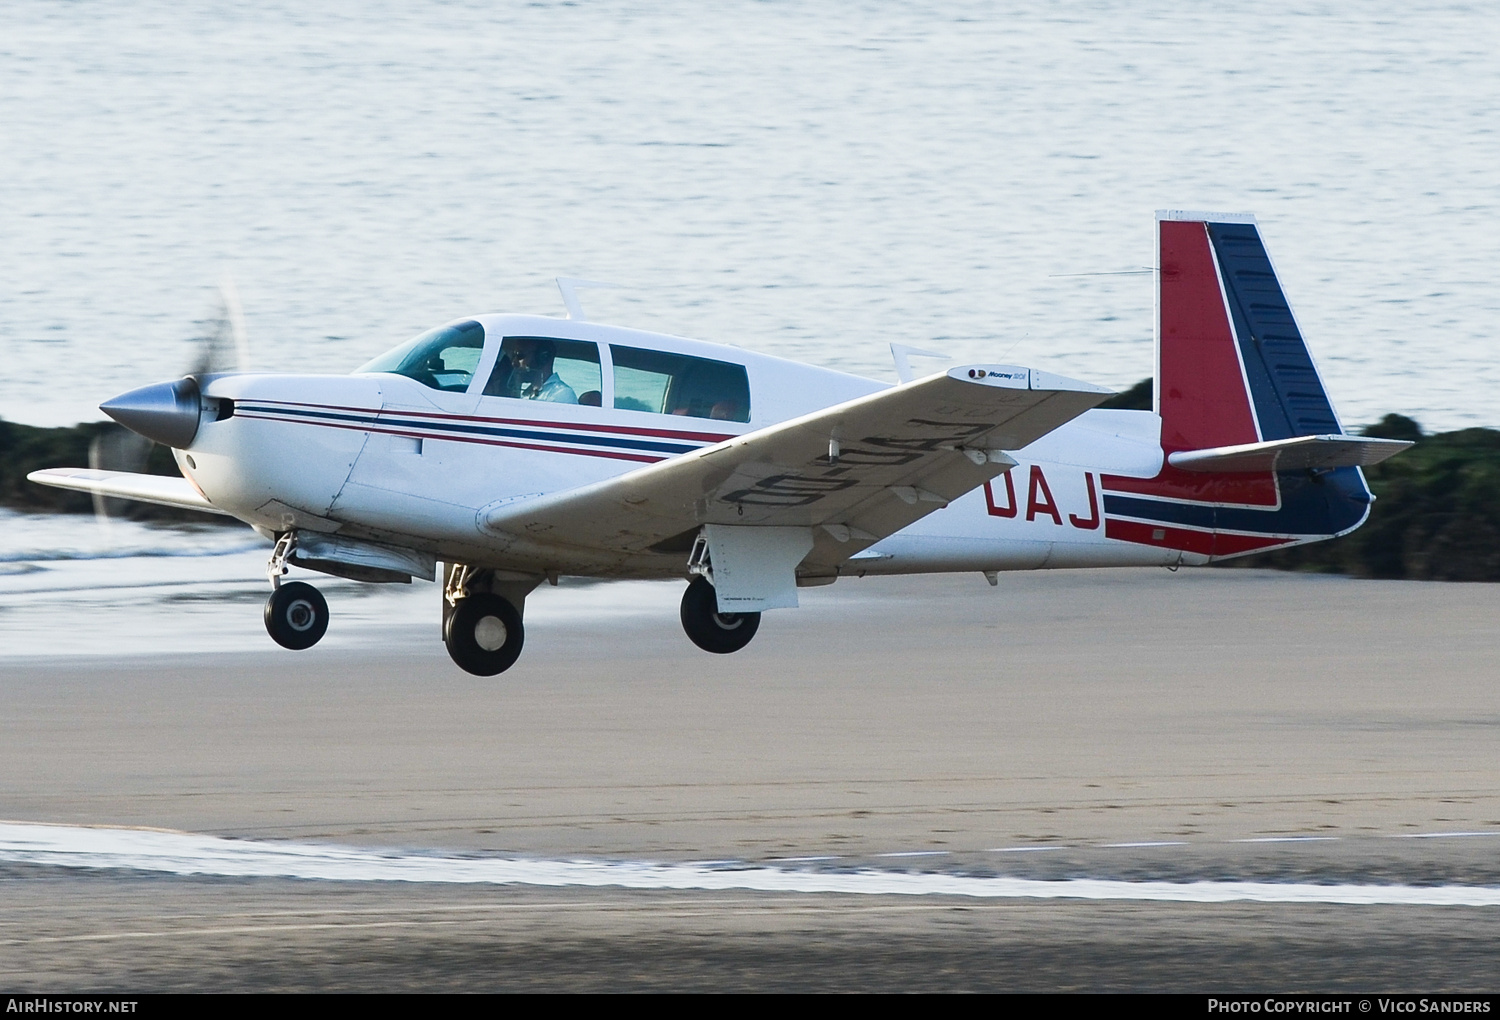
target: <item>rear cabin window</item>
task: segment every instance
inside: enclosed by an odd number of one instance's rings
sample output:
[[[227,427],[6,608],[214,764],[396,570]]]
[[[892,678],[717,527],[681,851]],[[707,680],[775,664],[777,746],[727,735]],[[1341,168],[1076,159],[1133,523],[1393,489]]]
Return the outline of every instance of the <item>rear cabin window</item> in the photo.
[[[483,391],[485,395],[597,406],[602,402],[602,378],[598,345],[591,342],[542,337],[505,337],[490,377]]]
[[[611,345],[614,368],[614,408],[747,423],[750,419],[749,387],[746,370],[742,365],[663,352]]]

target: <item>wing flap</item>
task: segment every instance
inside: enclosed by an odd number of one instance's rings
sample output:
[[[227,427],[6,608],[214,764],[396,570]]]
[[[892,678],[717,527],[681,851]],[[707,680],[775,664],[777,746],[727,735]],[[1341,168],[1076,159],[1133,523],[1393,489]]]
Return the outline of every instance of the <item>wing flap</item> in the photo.
[[[185,478],[136,473],[75,468],[55,468],[31,472],[26,476],[30,481],[47,486],[99,494],[104,496],[183,508],[217,514],[226,514],[211,503]]]
[[[1254,473],[1375,465],[1414,445],[1407,441],[1329,434],[1198,450],[1173,452],[1167,458],[1173,467],[1196,472]]]
[[[819,529],[809,564],[836,564],[883,537],[896,532],[1008,469],[1015,462],[1002,451],[1021,449],[1107,398],[1111,391],[1066,378],[1007,366],[965,366],[840,404],[588,486],[526,500],[511,500],[481,513],[482,527],[546,543],[639,553],[663,543],[675,549],[689,532],[705,524]]]

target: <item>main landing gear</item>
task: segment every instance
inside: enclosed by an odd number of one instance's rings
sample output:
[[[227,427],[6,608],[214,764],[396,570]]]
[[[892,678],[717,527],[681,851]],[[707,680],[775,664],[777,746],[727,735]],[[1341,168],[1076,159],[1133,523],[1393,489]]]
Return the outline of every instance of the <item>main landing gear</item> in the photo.
[[[524,604],[525,595],[535,583],[496,581],[493,571],[473,569],[460,564],[448,566],[444,588],[443,638],[450,656],[460,668],[474,675],[491,676],[504,672],[518,660],[524,644],[523,615],[516,603]]]
[[[725,654],[735,652],[746,646],[754,636],[760,623],[761,613],[724,613],[719,611],[714,587],[706,578],[699,576],[690,583],[683,596],[680,612],[681,623],[689,639],[700,648],[711,653]]]
[[[495,676],[517,663],[525,643],[523,612],[526,598],[541,578],[449,563],[444,571],[442,637],[452,660],[464,671],[481,676]],[[270,637],[287,649],[300,650],[314,646],[326,633],[330,616],[326,600],[316,588],[304,582],[282,582],[296,542],[296,532],[290,531],[279,537],[267,568],[274,591],[265,605],[264,620]],[[681,600],[680,619],[688,638],[701,649],[714,654],[728,654],[743,649],[758,632],[760,612],[732,613],[719,611],[715,589],[707,577],[699,575],[690,582]]]
[[[317,588],[303,582],[280,583],[287,570],[286,561],[296,543],[295,532],[287,532],[278,539],[268,566],[268,575],[274,589],[264,609],[264,623],[271,638],[284,648],[302,650],[313,646],[325,635],[331,615],[326,601]]]

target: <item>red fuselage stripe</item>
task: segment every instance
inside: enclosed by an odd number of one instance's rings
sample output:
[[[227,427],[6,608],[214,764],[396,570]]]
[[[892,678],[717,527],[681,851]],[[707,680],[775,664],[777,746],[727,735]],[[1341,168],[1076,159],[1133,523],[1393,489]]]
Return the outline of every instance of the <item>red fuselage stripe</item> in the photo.
[[[1108,518],[1105,527],[1106,538],[1157,547],[1176,549],[1208,556],[1222,556],[1292,544],[1290,539],[1218,533],[1174,526]]]
[[[667,458],[656,456],[611,451],[591,450],[468,436],[457,436],[445,433],[434,435],[405,430],[391,429],[370,425],[349,424],[325,421],[311,421],[307,419],[260,414],[244,413],[235,416],[256,420],[264,420],[392,435],[429,440],[526,449],[645,463],[655,463]]]
[[[719,442],[733,438],[737,434],[727,434],[557,421],[541,419],[515,419],[412,410],[389,409],[283,401],[255,398],[253,402],[290,408],[304,408],[318,410],[355,412],[377,416],[424,418],[468,422],[515,425],[539,428],[551,428],[710,442]]]

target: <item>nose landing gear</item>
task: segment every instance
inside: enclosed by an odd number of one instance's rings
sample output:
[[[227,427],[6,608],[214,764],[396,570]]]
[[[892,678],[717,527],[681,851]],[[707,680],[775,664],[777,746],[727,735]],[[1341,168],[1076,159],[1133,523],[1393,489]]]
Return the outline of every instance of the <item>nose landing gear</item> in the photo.
[[[279,586],[267,601],[264,612],[265,625],[272,639],[285,648],[296,650],[306,649],[317,643],[326,632],[330,615],[326,601],[319,591],[311,585],[301,582],[291,582]]]
[[[326,601],[317,588],[303,582],[281,583],[281,578],[287,571],[287,559],[296,545],[296,531],[288,531],[279,537],[268,563],[268,576],[274,589],[265,606],[264,615],[265,626],[271,638],[284,648],[302,650],[313,646],[324,636],[331,616]]]

